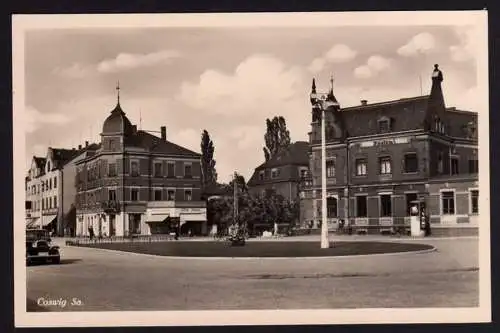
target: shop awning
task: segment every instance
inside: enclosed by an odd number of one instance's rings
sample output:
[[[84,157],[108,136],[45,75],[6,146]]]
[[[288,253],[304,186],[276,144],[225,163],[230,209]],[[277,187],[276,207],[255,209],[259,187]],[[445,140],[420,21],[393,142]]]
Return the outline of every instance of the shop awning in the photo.
[[[37,217],[33,217],[35,218],[26,218],[26,228],[34,228],[39,227],[39,218]]]
[[[189,221],[197,221],[202,222],[207,220],[205,215],[203,214],[181,214],[180,216],[180,220],[182,224]]]
[[[46,226],[52,223],[57,217],[57,215],[43,215],[42,218],[42,225],[45,226]]]
[[[147,217],[147,223],[160,223],[165,221],[169,216],[169,214],[154,214]]]

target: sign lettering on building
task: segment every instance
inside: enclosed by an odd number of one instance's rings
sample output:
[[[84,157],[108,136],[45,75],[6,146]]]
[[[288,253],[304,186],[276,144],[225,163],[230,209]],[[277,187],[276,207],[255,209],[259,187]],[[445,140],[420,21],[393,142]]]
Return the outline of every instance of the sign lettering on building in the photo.
[[[399,138],[390,138],[378,140],[368,141],[361,142],[361,147],[367,147],[380,146],[396,144],[405,144],[410,142],[410,139],[407,137],[401,137]]]

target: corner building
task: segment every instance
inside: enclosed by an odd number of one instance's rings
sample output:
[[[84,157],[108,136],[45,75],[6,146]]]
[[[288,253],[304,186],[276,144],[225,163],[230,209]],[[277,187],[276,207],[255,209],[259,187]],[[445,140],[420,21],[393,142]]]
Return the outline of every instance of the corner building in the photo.
[[[326,128],[327,219],[330,229],[335,229],[340,219],[347,220],[355,232],[376,233],[395,230],[400,227],[409,227],[410,208],[416,200],[424,202],[433,234],[476,234],[478,226],[478,152],[477,113],[445,107],[442,90],[443,74],[436,64],[432,76],[432,87],[429,95],[371,104],[364,100],[357,106],[341,108],[334,95],[332,87],[326,98],[331,106],[325,110]],[[313,107],[311,129],[309,134],[310,152],[310,173],[304,183],[302,197],[307,210],[303,217],[306,224],[318,227],[321,221],[321,111]],[[311,92],[316,93],[315,80]]]
[[[76,161],[76,236],[88,236],[92,227],[96,236],[125,236],[163,234],[178,230],[184,235],[190,231],[192,235],[206,234],[206,204],[201,200],[200,177],[201,172],[200,161],[201,155],[168,141],[166,137],[166,127],[161,126],[161,138],[137,129],[136,125],[132,125],[122,109],[119,100],[116,107],[104,122],[101,137],[101,142],[96,150],[88,150],[85,157]]]

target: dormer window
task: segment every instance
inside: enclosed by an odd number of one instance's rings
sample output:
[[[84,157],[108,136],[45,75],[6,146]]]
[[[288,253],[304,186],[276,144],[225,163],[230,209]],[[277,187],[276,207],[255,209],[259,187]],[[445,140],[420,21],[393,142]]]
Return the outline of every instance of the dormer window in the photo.
[[[386,133],[391,131],[391,119],[388,119],[390,118],[383,116],[385,117],[381,117],[378,121],[378,132],[381,133]]]
[[[259,180],[263,181],[264,179],[264,171],[262,170],[260,171],[259,172]]]

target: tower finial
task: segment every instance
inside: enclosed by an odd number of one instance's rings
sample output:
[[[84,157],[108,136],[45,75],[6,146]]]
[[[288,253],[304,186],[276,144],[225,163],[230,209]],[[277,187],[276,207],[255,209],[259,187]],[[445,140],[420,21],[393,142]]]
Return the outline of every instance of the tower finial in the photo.
[[[313,78],[312,83],[312,88],[311,92],[314,93],[316,93],[316,87],[315,78]]]
[[[333,93],[333,88],[334,80],[333,73],[330,78],[330,82],[331,86],[330,88]]]
[[[116,85],[117,95],[117,104],[120,104],[120,85],[118,80],[117,82],[117,87]]]

